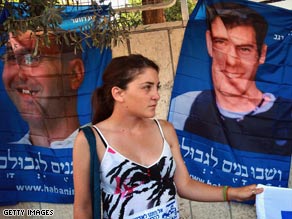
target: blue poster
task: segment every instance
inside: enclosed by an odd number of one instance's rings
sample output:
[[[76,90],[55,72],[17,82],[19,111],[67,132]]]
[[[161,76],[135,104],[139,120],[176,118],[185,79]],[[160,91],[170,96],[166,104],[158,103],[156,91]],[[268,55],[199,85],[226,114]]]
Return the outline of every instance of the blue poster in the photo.
[[[237,187],[254,183],[282,187],[288,187],[292,146],[292,11],[264,4],[241,0],[199,0],[187,24],[173,88],[168,118],[173,124],[177,132],[183,157],[192,178],[213,185],[226,185]]]
[[[91,94],[102,82],[102,73],[112,57],[111,48],[101,50],[84,43],[83,50],[74,51],[74,46],[65,43],[57,44],[53,39],[58,33],[51,34],[52,42],[49,47],[42,43],[41,35],[31,35],[30,31],[18,35],[9,34],[9,40],[6,46],[1,49],[1,58],[0,67],[1,71],[0,96],[0,205],[7,205],[25,201],[59,203],[73,203],[74,193],[73,182],[72,151],[74,140],[79,128],[91,122]],[[88,27],[95,19],[88,8],[76,10],[72,8],[66,8],[67,12],[61,27],[65,30],[69,30],[75,27]]]

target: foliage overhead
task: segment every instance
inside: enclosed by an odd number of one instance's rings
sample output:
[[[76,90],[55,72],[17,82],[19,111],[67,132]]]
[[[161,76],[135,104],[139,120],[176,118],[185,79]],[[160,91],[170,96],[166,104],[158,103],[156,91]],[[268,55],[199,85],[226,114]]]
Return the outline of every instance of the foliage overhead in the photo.
[[[181,5],[181,0],[177,0],[175,4],[172,7],[164,9],[164,12],[165,18],[167,22],[180,21],[182,20]],[[129,20],[131,20],[131,22],[135,21],[135,25],[143,25],[142,14],[141,10],[136,12],[124,12],[120,15],[123,17]],[[189,13],[191,13],[195,7],[196,5],[196,3],[192,0],[187,0],[187,4]],[[142,4],[142,0],[128,0],[129,4],[132,5],[140,5]]]
[[[64,30],[61,27],[63,20],[67,15],[68,11],[64,5],[65,4],[60,4],[59,0],[30,0],[8,1],[0,0],[0,8],[1,12],[0,19],[0,44],[3,45],[7,42],[8,37],[8,33],[18,34],[23,33],[29,30],[34,34],[37,39],[49,46],[51,38],[49,35],[56,34],[55,39],[57,43],[65,42],[67,45],[72,46],[76,49],[82,49],[82,43],[84,42],[89,46],[103,49],[112,46],[116,46],[118,42],[122,42],[129,37],[130,30],[133,26],[137,26],[137,22],[127,20],[130,19],[122,16],[114,10],[110,3],[108,6],[103,4],[103,0],[97,1],[91,0],[91,5],[87,6],[89,13],[87,17],[91,19],[90,26],[86,28],[82,27],[78,27],[74,29]],[[72,5],[66,0],[71,9],[77,12],[83,7],[76,3]],[[41,35],[35,33],[41,33]]]
[[[177,21],[182,20],[181,5],[181,1],[179,0],[177,0],[175,4],[172,7],[165,9],[165,14],[167,22],[168,21]],[[190,14],[193,10],[196,4],[193,0],[187,0],[188,10]]]

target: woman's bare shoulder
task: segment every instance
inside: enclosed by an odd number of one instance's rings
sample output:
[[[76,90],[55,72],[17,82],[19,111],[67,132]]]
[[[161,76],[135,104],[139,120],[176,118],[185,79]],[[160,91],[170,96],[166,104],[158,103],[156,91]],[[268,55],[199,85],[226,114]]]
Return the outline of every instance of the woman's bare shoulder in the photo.
[[[168,120],[158,119],[158,121],[163,129],[171,131],[172,130],[174,130],[174,128],[173,124],[167,121]]]
[[[177,137],[173,124],[165,120],[158,120],[160,124],[164,134],[165,138],[170,145],[177,144]]]

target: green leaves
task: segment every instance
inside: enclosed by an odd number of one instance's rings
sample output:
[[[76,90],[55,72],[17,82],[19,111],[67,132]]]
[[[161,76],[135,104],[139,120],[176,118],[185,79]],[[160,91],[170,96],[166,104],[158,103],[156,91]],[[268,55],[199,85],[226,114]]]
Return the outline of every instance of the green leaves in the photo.
[[[59,0],[20,0],[17,2],[12,1],[4,3],[0,0],[0,7],[2,14],[4,11],[8,12],[8,16],[0,29],[0,37],[10,32],[16,35],[22,32],[23,33],[29,30],[36,36],[48,47],[53,39],[58,44],[65,42],[67,46],[74,46],[75,50],[82,50],[82,42],[84,41],[87,46],[97,47],[102,49],[116,45],[120,40],[121,42],[129,37],[130,29],[138,25],[134,22],[121,16],[109,5],[108,10],[106,14],[101,14],[99,10],[103,10],[101,4],[103,0],[97,2],[95,1],[91,1],[91,14],[89,17],[92,19],[86,28],[82,27],[78,27],[74,29],[66,30],[62,30],[61,25],[63,21],[63,17],[66,17],[65,6],[63,5],[59,5]],[[71,6],[77,13],[81,6],[77,4]],[[6,44],[7,37],[1,37],[1,45]],[[52,39],[49,35],[53,33],[56,37]]]

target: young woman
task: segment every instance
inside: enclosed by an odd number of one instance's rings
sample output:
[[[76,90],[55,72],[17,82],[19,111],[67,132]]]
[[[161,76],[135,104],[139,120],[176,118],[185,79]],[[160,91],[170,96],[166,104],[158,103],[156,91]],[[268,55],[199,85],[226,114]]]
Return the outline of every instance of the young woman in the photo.
[[[158,75],[159,67],[152,61],[141,55],[131,55],[114,58],[105,71],[103,77],[103,85],[94,92],[92,100],[93,108],[93,127],[97,143],[97,151],[100,162],[100,173],[103,207],[103,218],[123,219],[142,218],[145,214],[155,216],[154,218],[179,218],[178,207],[176,201],[176,194],[183,198],[199,201],[223,201],[230,200],[243,201],[251,199],[262,190],[253,185],[237,188],[218,187],[205,184],[191,179],[183,160],[175,130],[169,122],[161,120],[153,119],[159,98],[159,90],[160,84]],[[74,181],[75,190],[74,213],[74,219],[92,218],[92,211],[89,181],[89,164],[90,156],[88,144],[83,132],[81,130],[76,139],[73,151]]]

